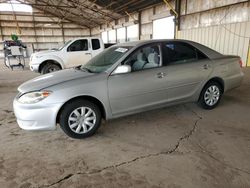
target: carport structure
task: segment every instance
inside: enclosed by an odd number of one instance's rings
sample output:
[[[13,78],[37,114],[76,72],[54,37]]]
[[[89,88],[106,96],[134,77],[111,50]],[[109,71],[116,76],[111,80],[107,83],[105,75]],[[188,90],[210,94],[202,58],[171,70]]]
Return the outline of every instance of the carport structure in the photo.
[[[102,37],[106,43],[110,42],[114,43],[135,40],[141,40],[159,38],[176,38],[192,40],[201,43],[214,49],[224,54],[232,54],[241,56],[243,60],[243,65],[246,66],[249,62],[249,31],[249,1],[245,0],[219,1],[221,2],[210,0],[205,2],[194,0],[154,0],[150,1],[142,0],[137,1],[133,0],[126,1],[96,0],[91,1],[79,0],[50,0],[46,1],[26,0],[19,0],[11,1],[1,0],[0,3],[15,6],[21,4],[33,7],[32,12],[8,11],[1,10],[0,17],[0,37],[2,41],[10,38],[11,33],[18,33],[22,41],[29,45],[32,51],[43,50],[58,47],[63,43],[75,37],[94,36]],[[162,27],[162,32],[158,35],[159,30],[157,24]]]
[[[151,1],[141,0],[140,1],[130,0],[125,2],[120,0],[116,1],[99,1],[101,0],[94,1],[72,0],[65,0],[51,1],[53,0],[45,1],[38,1],[32,0],[24,1],[18,0],[18,2],[27,4],[38,9],[42,10],[46,14],[51,14],[58,17],[62,20],[68,20],[72,22],[77,24],[82,25],[88,28],[92,28],[100,25],[106,23],[116,20],[127,15],[127,13],[132,13],[136,12],[145,8],[163,2],[160,0],[155,0]]]

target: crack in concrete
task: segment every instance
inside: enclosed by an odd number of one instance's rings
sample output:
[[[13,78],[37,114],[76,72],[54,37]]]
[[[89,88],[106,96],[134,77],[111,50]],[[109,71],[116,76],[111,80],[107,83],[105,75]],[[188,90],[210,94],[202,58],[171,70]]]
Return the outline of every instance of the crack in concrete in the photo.
[[[210,152],[205,149],[200,143],[198,143],[198,147],[199,147],[201,151],[197,151],[200,152],[207,154],[210,158],[211,158],[221,164],[235,170],[245,173],[249,175],[250,175],[250,172],[246,170],[236,167],[233,166],[224,162],[217,158]]]
[[[194,111],[190,108],[189,108],[184,105],[187,109],[191,111],[198,119],[195,122],[192,128],[183,136],[179,138],[175,146],[169,150],[156,153],[153,153],[145,155],[139,156],[131,160],[126,161],[116,164],[104,167],[100,169],[94,170],[87,172],[78,172],[73,174],[69,174],[67,175],[55,182],[47,185],[39,186],[39,188],[47,187],[51,187],[56,185],[66,180],[71,178],[72,176],[79,175],[91,175],[100,173],[106,170],[111,169],[117,168],[121,166],[128,165],[134,162],[147,158],[154,157],[162,155],[168,155],[173,153],[178,149],[180,145],[184,140],[188,140],[195,132],[198,126],[198,122],[203,118],[200,116]]]

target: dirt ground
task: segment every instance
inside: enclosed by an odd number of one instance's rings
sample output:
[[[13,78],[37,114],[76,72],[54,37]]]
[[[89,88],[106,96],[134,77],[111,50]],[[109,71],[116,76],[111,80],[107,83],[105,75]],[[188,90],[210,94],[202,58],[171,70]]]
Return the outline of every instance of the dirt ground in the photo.
[[[195,104],[186,104],[134,115],[103,123],[97,134],[90,138],[82,140],[75,140],[66,136],[58,126],[57,131],[39,132],[32,132],[21,130],[16,123],[11,102],[17,93],[17,86],[23,82],[38,75],[27,70],[17,70],[11,71],[1,67],[0,72],[0,188],[31,187],[81,187],[126,188],[130,187],[149,188],[241,188],[250,187],[250,69],[243,69],[246,75],[244,82],[241,87],[225,94],[219,106],[211,111],[202,110]]]

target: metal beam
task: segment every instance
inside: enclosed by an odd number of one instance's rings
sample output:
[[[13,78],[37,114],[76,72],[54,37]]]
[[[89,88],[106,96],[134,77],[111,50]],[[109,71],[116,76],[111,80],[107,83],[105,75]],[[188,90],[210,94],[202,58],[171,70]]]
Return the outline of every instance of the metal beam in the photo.
[[[1,22],[0,20],[0,27],[1,37],[1,41],[5,40],[4,39],[2,27]]]
[[[62,31],[63,43],[65,43],[65,40],[64,27],[62,23],[61,27]]]
[[[112,16],[109,16],[111,15],[107,13],[102,11],[103,10],[96,9],[89,6],[85,4],[79,2],[79,5],[94,12],[101,14],[100,15],[108,17],[112,19],[113,20],[117,19],[116,18]],[[73,0],[67,0],[70,2],[77,3]]]
[[[35,36],[35,40],[37,44],[37,39],[36,35],[37,35],[36,31],[35,22],[34,14],[32,12],[32,18],[33,24],[33,28]]]
[[[138,22],[139,32],[139,40],[141,40],[142,31],[141,26],[142,25],[141,22],[141,11],[140,11],[138,16],[138,20],[139,24]]]
[[[22,2],[22,4],[27,5],[34,6],[45,7],[43,6],[47,7],[45,6],[49,7],[53,7],[58,8],[58,7],[63,8],[75,8],[77,7],[66,5],[56,5],[48,4],[34,3],[28,3]],[[21,4],[19,3],[11,2],[13,3],[9,3],[7,4],[11,4],[16,5],[14,4],[19,5]],[[8,2],[7,0],[6,4],[7,2]]]
[[[52,21],[35,21],[36,23],[40,23],[43,24],[41,23],[48,24],[55,24],[58,22]],[[33,21],[31,20],[16,20],[20,23],[33,23]],[[13,20],[8,20],[0,19],[0,21],[5,22],[12,22],[12,23],[17,21]],[[61,23],[71,23],[68,21],[64,21]]]

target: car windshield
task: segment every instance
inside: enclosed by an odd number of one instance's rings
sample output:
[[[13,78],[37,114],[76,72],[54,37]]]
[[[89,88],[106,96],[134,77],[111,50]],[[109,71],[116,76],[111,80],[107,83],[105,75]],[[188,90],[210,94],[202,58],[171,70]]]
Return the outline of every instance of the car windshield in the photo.
[[[116,47],[111,47],[105,50],[101,53],[94,57],[86,64],[81,66],[81,69],[86,69],[90,72],[97,73],[105,72],[106,71],[122,57],[132,48],[130,47],[124,47],[114,46]]]
[[[68,41],[60,47],[59,46],[58,50],[61,50],[71,42],[71,40]]]

